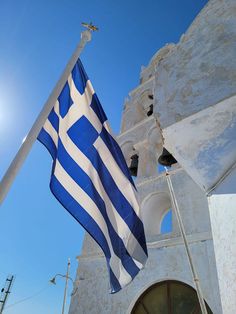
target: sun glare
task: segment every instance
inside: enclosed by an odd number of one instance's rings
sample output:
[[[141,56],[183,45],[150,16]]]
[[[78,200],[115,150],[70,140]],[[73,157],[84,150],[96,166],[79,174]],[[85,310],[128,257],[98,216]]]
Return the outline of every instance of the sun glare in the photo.
[[[7,136],[8,133],[12,131],[14,132],[14,127],[17,123],[17,115],[14,109],[14,102],[12,97],[10,91],[4,90],[0,84],[0,135],[2,136],[3,134]]]

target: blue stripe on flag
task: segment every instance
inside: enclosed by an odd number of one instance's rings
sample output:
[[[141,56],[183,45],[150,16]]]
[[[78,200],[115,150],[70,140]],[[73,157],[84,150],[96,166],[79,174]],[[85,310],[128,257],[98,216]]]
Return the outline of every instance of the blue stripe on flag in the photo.
[[[72,71],[72,76],[74,83],[76,87],[80,93],[81,94],[83,94],[85,89],[88,78],[87,74],[86,73],[80,60],[78,60],[75,66]]]
[[[139,269],[134,262],[127,251],[121,238],[117,234],[108,216],[105,204],[103,200],[93,184],[92,180],[90,178],[79,166],[70,156],[65,149],[60,139],[59,138],[58,145],[58,155],[57,157],[60,163],[66,171],[81,188],[86,192],[96,205],[98,209],[101,213],[107,225],[110,238],[113,239],[112,243],[113,249],[116,255],[120,257],[123,265],[127,271],[131,276],[133,278],[139,270]]]
[[[98,118],[101,122],[103,124],[106,120],[107,122],[107,118],[105,114],[98,98],[96,94],[93,94],[91,105],[90,105],[92,109],[93,109],[96,114]]]
[[[73,103],[73,102],[70,95],[70,90],[68,82],[66,82],[65,86],[64,86],[62,91],[59,97],[58,96],[59,105],[59,109],[60,115],[63,119],[65,117],[68,112],[69,109]]]
[[[111,153],[122,171],[127,178],[135,188],[136,190],[133,180],[131,176],[125,160],[121,150],[119,146],[112,136],[112,135],[108,133],[104,126],[100,135],[103,140],[111,152]],[[93,109],[101,123],[103,124],[107,119],[99,100],[96,94],[94,94],[92,100],[91,104],[91,108]]]
[[[101,249],[106,251],[106,258],[108,266],[111,286],[111,293],[118,292],[121,288],[121,287],[109,264],[110,256],[111,258],[109,247],[103,233],[92,217],[88,214],[84,208],[79,205],[74,199],[64,188],[54,175],[51,178],[50,187],[51,191],[55,197],[62,205],[84,228],[98,244],[101,248]],[[65,207],[64,202],[70,206]]]
[[[71,128],[67,131],[67,133],[76,146],[79,147],[83,148],[83,151],[85,151],[91,147],[91,146],[97,138],[99,134],[85,116],[82,116],[79,120],[75,122]]]
[[[123,155],[121,150],[119,146],[112,136],[112,135],[109,134],[107,130],[103,127],[102,131],[101,131],[100,135],[102,139],[111,153],[116,162],[119,166],[122,171],[126,177],[135,188],[136,189],[132,178],[130,175],[130,173]]]
[[[46,132],[44,128],[42,128],[38,136],[38,140],[47,148],[53,159],[53,161],[56,157],[57,151],[57,149],[50,135]]]
[[[134,210],[117,186],[113,178],[110,174],[103,162],[94,146],[89,149],[89,154],[87,154],[87,149],[83,150],[83,146],[78,147],[86,156],[91,162],[99,174],[104,188],[109,197],[117,211],[129,227],[131,231],[134,235],[147,255],[146,242],[144,234],[143,224],[139,217],[136,214]]]
[[[59,118],[57,114],[55,113],[54,108],[53,108],[50,113],[48,117],[48,119],[54,128],[57,133],[58,133],[59,129]]]
[[[147,256],[147,251],[143,226],[141,220],[128,200],[135,197],[133,190],[129,189],[130,194],[125,197],[122,192],[126,187],[119,189],[116,183],[116,173],[120,170],[127,179],[127,188],[133,182],[119,146],[103,125],[107,119],[96,94],[91,94],[92,89],[86,89],[88,78],[80,60],[78,60],[71,73],[72,79],[77,90],[82,96],[86,92],[86,97],[81,98],[85,101],[91,99],[91,103],[83,103],[89,107],[84,116],[78,112],[80,103],[73,103],[70,94],[69,79],[58,97],[60,118],[66,117],[66,122],[59,126],[60,120],[53,108],[48,118],[53,128],[46,126],[41,131],[38,138],[48,149],[54,161],[51,178],[50,187],[52,192],[58,200],[76,220],[80,222],[87,231],[101,247],[105,255],[109,271],[111,292],[117,292],[133,278],[138,274],[139,268],[134,261],[144,264],[146,260],[144,252]],[[103,160],[94,146],[97,139],[102,140],[114,160],[114,171],[106,168],[106,161]],[[59,137],[57,147],[53,141],[54,135],[60,133],[66,144],[68,135],[73,144],[64,147]],[[76,146],[85,156],[81,160],[72,158],[76,152]],[[71,111],[69,111],[71,106],[78,106],[73,112],[78,115],[77,121],[70,117]],[[74,193],[74,188],[86,199],[80,204],[80,200]],[[121,220],[115,221],[115,213],[107,212],[113,206]],[[102,183],[101,192],[94,187]],[[99,123],[103,126],[100,135],[96,129],[100,129]],[[123,227],[123,223],[127,225],[127,230]],[[56,172],[58,179],[54,173],[57,164]],[[74,184],[73,190],[69,184]],[[118,223],[123,219],[120,227]],[[105,191],[107,195],[101,195]],[[111,202],[107,204],[104,200]],[[114,218],[110,220],[111,214]],[[86,158],[90,161],[92,165],[88,162]],[[93,180],[97,180],[94,185]],[[98,217],[94,216],[97,212]]]
[[[110,292],[113,293],[120,291],[122,288],[120,284],[119,283],[119,282],[111,269],[111,267],[109,273],[111,286],[110,288]]]
[[[104,251],[105,249],[107,258],[111,258],[110,250],[108,244],[104,235],[100,228],[95,221],[79,203],[66,191],[62,185],[54,175],[52,175],[50,184],[50,188],[52,192],[56,198],[62,205],[86,230],[95,240]]]
[[[90,160],[95,168],[99,171],[100,178],[106,191],[114,206],[128,226],[147,255],[145,236],[144,235],[143,223],[136,214],[134,210],[122,193],[118,188],[113,178],[110,174],[99,155],[95,148],[91,148],[89,157],[87,156]],[[116,193],[113,192],[115,189]]]

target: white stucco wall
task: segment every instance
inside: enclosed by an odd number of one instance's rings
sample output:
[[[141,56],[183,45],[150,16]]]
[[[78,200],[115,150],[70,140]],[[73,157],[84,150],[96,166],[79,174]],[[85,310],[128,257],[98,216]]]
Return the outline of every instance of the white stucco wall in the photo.
[[[210,0],[200,13],[175,47],[156,67],[155,100],[157,104],[155,111],[159,117],[161,128],[163,129],[195,113],[219,102],[226,98],[236,94],[236,65],[235,61],[236,57],[236,0]]]
[[[195,20],[189,29],[172,51],[157,65],[154,92],[156,105],[155,110],[159,123],[165,147],[173,154],[183,168],[201,188],[206,193],[211,193],[209,200],[210,220],[216,257],[216,266],[218,274],[223,312],[227,314],[235,313],[236,304],[235,261],[236,251],[234,238],[236,227],[236,192],[231,190],[234,184],[233,173],[220,185],[221,180],[230,170],[236,162],[236,32],[236,0],[211,0]],[[225,184],[230,177],[231,183]]]
[[[155,234],[155,222],[153,217],[158,218],[161,211],[169,201],[166,179],[164,174],[158,174],[155,165],[157,158],[161,153],[163,144],[166,140],[165,129],[190,117],[232,95],[236,92],[235,77],[236,70],[235,55],[236,51],[235,4],[235,0],[211,0],[196,19],[177,45],[172,45],[166,50],[161,50],[161,55],[155,54],[148,67],[142,69],[141,76],[141,83],[135,90],[131,91],[125,104],[122,121],[121,135],[117,138],[123,150],[128,164],[131,156],[134,151],[140,155],[138,177],[136,181],[143,216],[147,215],[144,220],[146,230],[152,224],[151,233],[147,236],[149,257],[145,269],[141,271],[131,284],[118,293],[113,295],[109,294],[108,274],[103,256],[95,242],[86,235],[82,253],[78,259],[79,265],[75,284],[78,285],[78,290],[72,298],[69,314],[94,314],[99,313],[110,314],[114,313],[119,314],[129,313],[141,293],[152,284],[165,280],[178,280],[194,286],[189,266],[175,216],[173,216],[173,233],[165,234]],[[193,258],[202,288],[203,294],[214,314],[222,313],[210,220],[207,197],[196,182],[178,164],[171,173],[173,184],[188,238]],[[225,204],[230,214],[234,215],[234,207],[231,202],[232,198],[227,195],[223,204],[212,197],[210,203],[212,213],[220,218],[212,225],[217,236],[217,231],[227,227],[227,220],[221,226],[217,225],[222,217],[222,209]],[[218,260],[225,249],[228,255],[232,254],[230,239],[234,234],[234,217],[223,239],[221,233],[215,238],[219,240]],[[146,96],[152,92],[154,93],[154,115],[148,118],[145,113],[145,108],[150,104]],[[227,274],[227,269],[223,269],[225,259],[221,259],[222,271],[218,272],[220,280]],[[159,194],[164,193],[167,197],[161,198],[160,204],[155,204]],[[178,135],[170,132],[177,143]],[[223,314],[234,314],[226,308]],[[230,291],[228,298],[232,299],[231,305],[234,299]],[[230,269],[231,281],[234,278]],[[229,289],[227,285],[224,296]],[[234,261],[230,264],[234,267]]]
[[[76,281],[78,285],[77,293],[72,298],[69,314],[96,314],[101,313],[106,314],[110,314],[114,313],[119,314],[129,313],[138,297],[148,287],[154,283],[165,280],[178,280],[186,283],[194,287],[186,253],[175,220],[173,220],[174,228],[173,232],[168,234],[158,234],[154,236],[148,237],[148,249],[149,257],[145,269],[140,272],[133,282],[117,294],[111,295],[108,293],[109,289],[108,274],[103,254],[95,242],[87,234],[85,239],[82,254],[78,259],[79,263],[78,271]],[[172,172],[172,180],[183,219],[187,232],[191,250],[202,288],[205,299],[211,308],[214,314],[221,314],[221,308],[218,287],[218,282],[215,265],[215,260],[207,207],[207,200],[202,191],[182,169],[177,169]],[[168,193],[165,176],[161,175],[140,182],[138,186],[140,198],[145,201],[148,196],[153,195],[153,191],[161,193]],[[159,210],[158,203],[155,210]]]
[[[220,291],[223,313],[230,314],[235,312],[236,304],[236,231],[236,169],[229,175],[208,198],[212,229],[214,236],[214,243]]]
[[[155,248],[156,247],[149,248],[149,258],[145,269],[141,271],[131,284],[118,293],[113,295],[108,294],[109,289],[107,271],[104,259],[101,257],[83,257],[79,259],[79,266],[78,277],[82,278],[77,293],[73,296],[69,313],[72,314],[96,314],[100,313],[107,314],[120,314],[129,313],[138,298],[145,289],[156,282],[167,280],[178,280],[194,287],[187,259],[184,248],[182,244],[176,244],[173,238],[169,243],[165,242],[163,247]],[[220,314],[221,311],[217,286],[217,280],[215,274],[215,267],[212,240],[203,240],[195,242],[193,236],[192,241],[190,246],[202,286],[204,297],[211,308],[214,314]]]

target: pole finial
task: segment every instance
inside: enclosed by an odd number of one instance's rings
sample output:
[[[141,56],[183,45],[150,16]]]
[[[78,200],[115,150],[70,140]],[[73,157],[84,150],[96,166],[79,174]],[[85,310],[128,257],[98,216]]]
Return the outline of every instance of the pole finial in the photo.
[[[91,23],[93,22],[87,23],[83,22],[81,23],[82,25],[83,26],[89,30],[92,31],[98,31],[99,30],[98,27],[95,26]]]

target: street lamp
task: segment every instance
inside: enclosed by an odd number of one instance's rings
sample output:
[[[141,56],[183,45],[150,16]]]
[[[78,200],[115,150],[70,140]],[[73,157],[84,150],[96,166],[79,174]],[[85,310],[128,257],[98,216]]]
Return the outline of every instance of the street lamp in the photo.
[[[49,280],[49,282],[56,285],[56,277],[58,276],[62,277],[66,279],[65,283],[64,294],[62,309],[62,314],[64,314],[65,307],[66,301],[67,289],[68,283],[68,279],[70,279],[73,285],[73,281],[72,279],[69,275],[70,265],[70,259],[68,259],[67,268],[67,270],[66,275],[63,275],[59,273],[55,275],[52,279]],[[75,293],[74,291],[73,295]]]
[[[57,274],[53,277],[53,278],[49,280],[49,282],[55,285],[56,285],[56,277],[59,276],[65,278],[68,276],[64,275],[63,275],[59,273]],[[68,277],[68,279],[70,279],[73,284],[73,281],[71,277]]]

